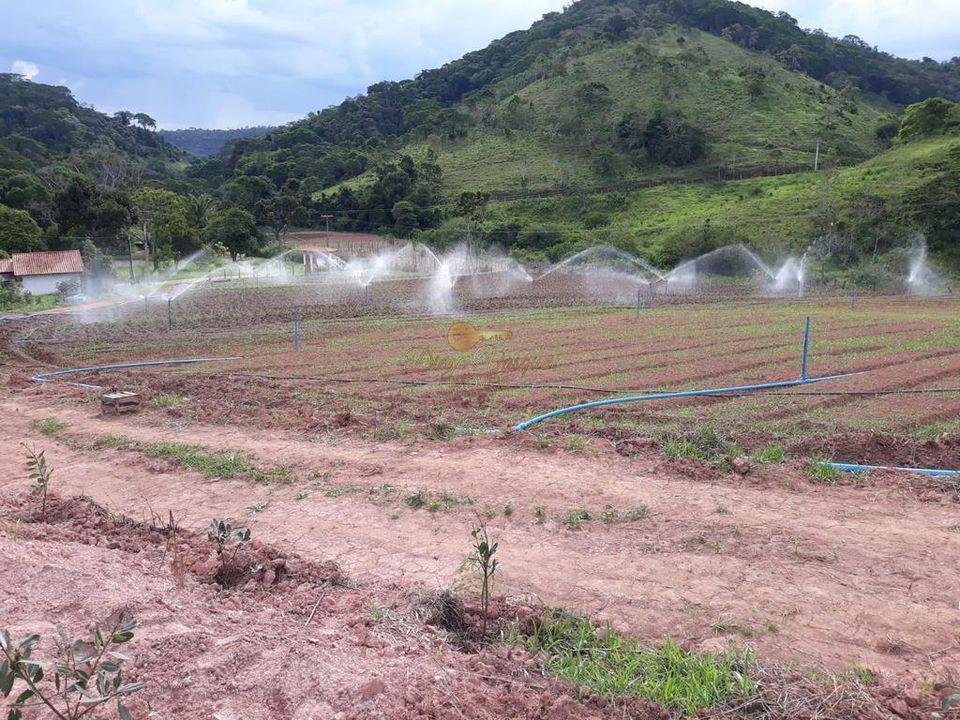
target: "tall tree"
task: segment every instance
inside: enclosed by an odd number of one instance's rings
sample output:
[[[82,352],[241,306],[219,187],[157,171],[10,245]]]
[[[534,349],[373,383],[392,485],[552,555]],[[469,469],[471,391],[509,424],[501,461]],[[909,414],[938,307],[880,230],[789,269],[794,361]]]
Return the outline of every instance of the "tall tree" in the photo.
[[[170,191],[151,188],[144,188],[133,194],[133,203],[139,223],[143,230],[143,240],[145,249],[152,261],[155,270],[159,268],[160,260],[167,256],[187,253],[198,247],[197,235],[192,229],[187,219],[187,203],[183,197]]]
[[[229,250],[231,258],[235,261],[239,255],[256,252],[262,246],[262,235],[252,214],[238,207],[232,207],[215,215],[203,233],[203,241],[208,244],[221,244]]]
[[[17,252],[27,252],[44,249],[40,228],[26,210],[11,208],[0,204],[0,250],[8,255]]]

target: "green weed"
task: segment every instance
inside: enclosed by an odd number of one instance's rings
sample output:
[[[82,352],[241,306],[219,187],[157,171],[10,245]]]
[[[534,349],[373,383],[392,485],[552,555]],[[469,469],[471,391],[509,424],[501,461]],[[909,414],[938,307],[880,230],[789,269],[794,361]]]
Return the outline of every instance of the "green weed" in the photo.
[[[563,526],[570,530],[581,530],[583,526],[582,523],[593,519],[592,515],[586,509],[575,509],[567,512],[564,516],[561,522]]]
[[[97,437],[90,445],[91,450],[99,450],[105,448],[115,448],[123,450],[130,449],[133,445],[133,441],[124,436],[106,434]]]
[[[843,477],[844,473],[826,462],[815,459],[808,464],[806,471],[809,478],[814,482],[831,486],[837,485]]]
[[[248,456],[240,452],[207,451],[199,446],[165,442],[149,445],[146,449],[146,456],[173,460],[184,466],[201,472],[205,477],[213,479],[236,478],[247,478],[263,482],[266,478],[265,474],[254,466]]]
[[[396,441],[403,441],[409,437],[412,427],[410,423],[404,420],[399,420],[389,425],[380,425],[374,431],[374,439],[379,442]]]
[[[162,395],[157,395],[151,398],[150,403],[154,407],[166,409],[174,407],[180,403],[182,399],[180,396],[172,394],[160,394]]]
[[[782,463],[785,459],[785,453],[782,447],[775,445],[767,445],[757,451],[753,456],[756,461],[763,464],[777,464]]]
[[[556,612],[532,622],[530,632],[521,640],[531,652],[542,654],[546,668],[589,692],[612,698],[627,695],[642,697],[692,716],[700,709],[713,707],[736,698],[747,698],[754,692],[750,677],[751,655],[746,651],[714,655],[686,652],[670,640],[658,647],[648,648],[636,640],[625,637],[612,628],[595,625],[590,620],[567,613]]]
[[[51,436],[55,435],[67,428],[67,423],[53,417],[49,417],[38,420],[31,421],[31,428],[39,432],[44,435]]]

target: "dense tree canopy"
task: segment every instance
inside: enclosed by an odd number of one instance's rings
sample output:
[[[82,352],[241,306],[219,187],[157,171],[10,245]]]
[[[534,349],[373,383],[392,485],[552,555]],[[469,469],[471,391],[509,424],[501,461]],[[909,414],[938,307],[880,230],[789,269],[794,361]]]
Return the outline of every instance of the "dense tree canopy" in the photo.
[[[29,213],[24,210],[0,205],[0,251],[8,257],[13,253],[20,252],[27,252],[42,249],[43,245],[40,229]]]
[[[236,260],[239,255],[244,255],[256,252],[262,246],[262,235],[259,230],[252,214],[242,209],[234,207],[217,214],[210,222],[203,234],[203,242],[211,245],[220,244],[228,249],[232,259]]]

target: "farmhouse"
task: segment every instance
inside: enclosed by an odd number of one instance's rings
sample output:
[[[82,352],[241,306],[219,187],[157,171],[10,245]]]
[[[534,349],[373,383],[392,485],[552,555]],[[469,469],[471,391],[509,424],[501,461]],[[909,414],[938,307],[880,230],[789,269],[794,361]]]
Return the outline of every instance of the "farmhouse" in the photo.
[[[59,283],[73,281],[80,283],[83,277],[83,260],[79,250],[14,253],[9,261],[0,261],[0,280],[12,279],[21,281],[23,288],[34,295],[43,295],[57,292]]]

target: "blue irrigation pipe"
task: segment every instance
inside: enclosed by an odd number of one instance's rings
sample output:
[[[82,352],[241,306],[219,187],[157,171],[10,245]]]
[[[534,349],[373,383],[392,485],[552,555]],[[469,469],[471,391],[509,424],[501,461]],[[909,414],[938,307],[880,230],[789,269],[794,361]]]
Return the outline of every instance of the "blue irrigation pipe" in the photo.
[[[656,393],[595,401],[563,408],[529,419],[515,426],[513,431],[522,431],[554,417],[574,412],[612,405],[646,401],[703,396],[716,396],[728,394],[754,392],[793,387],[843,378],[861,374],[860,372],[848,373],[812,378],[808,377],[808,360],[811,336],[811,316],[806,316],[802,358],[801,377],[797,380],[709,389]]]
[[[195,364],[211,362],[239,360],[241,356],[228,356],[226,357],[200,358],[139,362],[91,366],[39,373],[35,374],[31,379],[36,382],[50,382],[54,378],[91,372],[101,372],[146,367]],[[100,389],[101,386],[81,383],[71,383],[72,385],[89,389]]]
[[[862,372],[854,372],[835,375],[761,384],[747,385],[719,388],[657,393],[626,397],[601,400],[559,409],[522,422],[513,428],[516,431],[526,430],[533,426],[555,417],[574,412],[612,405],[646,401],[703,396],[717,396],[734,393],[740,393],[792,387],[817,383],[859,375]]]
[[[864,465],[847,463],[827,462],[821,462],[820,464],[827,465],[843,472],[856,472],[889,470],[906,472],[919,473],[931,476],[939,476],[960,477],[960,470],[916,468]]]

